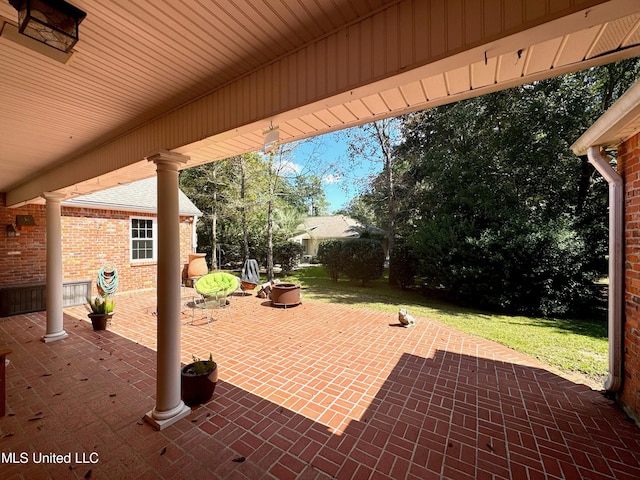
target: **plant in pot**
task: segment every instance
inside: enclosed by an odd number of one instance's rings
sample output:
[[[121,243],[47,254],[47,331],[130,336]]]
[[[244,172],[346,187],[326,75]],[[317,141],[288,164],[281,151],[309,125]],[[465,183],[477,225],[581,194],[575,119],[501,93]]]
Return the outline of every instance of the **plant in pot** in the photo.
[[[106,294],[101,296],[91,297],[87,297],[87,307],[89,311],[88,317],[91,319],[92,325],[94,330],[105,330],[108,322],[114,314],[115,302]]]
[[[214,392],[216,384],[218,380],[218,372],[217,363],[213,361],[211,353],[208,360],[203,360],[193,355],[193,362],[184,366],[181,370],[181,392],[184,403],[189,406],[199,405],[210,400]]]

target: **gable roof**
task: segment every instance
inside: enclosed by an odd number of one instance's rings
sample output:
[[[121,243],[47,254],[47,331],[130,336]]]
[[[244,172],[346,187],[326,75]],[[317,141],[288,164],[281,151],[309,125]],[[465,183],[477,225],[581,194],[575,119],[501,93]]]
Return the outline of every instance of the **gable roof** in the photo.
[[[307,239],[311,238],[318,239],[343,238],[358,238],[360,235],[356,229],[365,227],[362,223],[352,218],[342,215],[332,215],[330,216],[323,216],[307,217],[304,221],[298,228],[305,232],[293,237],[299,239]],[[378,229],[373,229],[378,232],[383,232]],[[369,227],[370,230],[374,227]]]
[[[121,185],[100,191],[76,197],[62,202],[64,206],[84,207],[108,210],[119,210],[156,213],[157,209],[157,180],[155,176],[145,179]],[[203,214],[183,192],[179,189],[179,214],[187,216],[200,216]]]

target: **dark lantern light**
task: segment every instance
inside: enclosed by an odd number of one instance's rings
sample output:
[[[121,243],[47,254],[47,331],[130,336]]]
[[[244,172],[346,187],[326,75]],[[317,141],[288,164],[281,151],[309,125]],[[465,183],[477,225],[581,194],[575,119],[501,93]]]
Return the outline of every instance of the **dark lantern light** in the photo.
[[[63,52],[68,53],[78,40],[78,28],[80,23],[86,16],[85,12],[62,0],[9,0],[10,4],[18,11],[18,26],[19,32],[25,35]]]

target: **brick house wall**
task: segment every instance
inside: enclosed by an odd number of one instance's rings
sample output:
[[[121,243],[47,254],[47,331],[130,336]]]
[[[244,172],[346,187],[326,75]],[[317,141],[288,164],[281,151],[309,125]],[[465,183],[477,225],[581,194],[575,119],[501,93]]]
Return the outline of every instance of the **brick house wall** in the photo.
[[[114,264],[118,271],[118,292],[130,291],[156,287],[156,261],[131,261],[130,256],[130,217],[156,218],[154,214],[123,211],[108,211],[62,206],[63,280],[72,280],[93,279],[92,290],[96,294],[95,279],[101,266],[108,263]],[[193,217],[180,217],[181,271],[175,273],[177,278],[181,278],[183,268],[188,262],[188,255],[193,251],[192,232]]]
[[[63,265],[63,281],[92,280],[92,293],[97,294],[96,279],[100,267],[106,263],[113,263],[118,270],[118,293],[135,290],[156,287],[156,262],[147,261],[137,262],[130,261],[130,217],[141,217],[154,218],[153,214],[122,211],[113,211],[63,206],[61,223],[62,231]],[[4,231],[0,235],[0,288],[25,285],[44,284],[46,277],[46,222],[44,205],[29,205],[19,208],[5,208],[4,199],[0,199],[0,218],[2,229],[8,224],[15,222],[16,215],[28,214],[33,216],[37,226],[30,231],[20,231],[18,236],[8,237]],[[185,271],[189,255],[193,250],[193,238],[192,233],[193,217],[180,216],[180,251],[181,269]],[[182,270],[175,274],[180,279]]]
[[[44,283],[46,274],[45,216],[45,208],[41,205],[26,205],[22,207],[9,209],[5,207],[5,199],[3,195],[0,199],[0,288],[4,287]],[[12,224],[16,221],[16,215],[33,215],[36,226],[29,230],[21,230],[17,236],[8,236],[6,226]]]
[[[625,186],[625,289],[624,310],[625,314],[624,335],[624,374],[622,391],[619,398],[628,414],[640,422],[640,132],[620,146],[618,150],[618,171],[624,179]]]

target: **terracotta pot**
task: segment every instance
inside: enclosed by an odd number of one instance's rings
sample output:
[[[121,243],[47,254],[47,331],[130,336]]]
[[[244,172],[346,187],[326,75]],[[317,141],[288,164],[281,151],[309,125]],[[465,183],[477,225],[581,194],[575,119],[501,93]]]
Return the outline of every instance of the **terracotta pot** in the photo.
[[[183,367],[181,371],[181,395],[183,400],[186,405],[191,406],[202,404],[210,400],[215,390],[218,379],[218,373],[217,364],[214,363],[214,367],[211,371],[196,375],[188,373],[193,364],[189,364]]]
[[[189,261],[187,273],[189,278],[199,277],[208,274],[208,268],[205,257],[207,255],[203,253],[194,253],[189,255]]]
[[[280,283],[271,285],[271,292],[270,294],[272,305],[277,306],[293,306],[301,303],[300,288],[300,284],[284,283]]]

